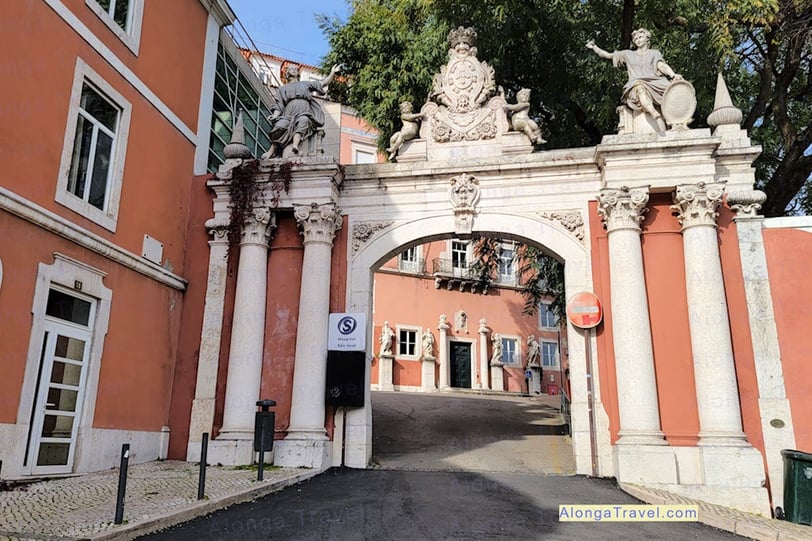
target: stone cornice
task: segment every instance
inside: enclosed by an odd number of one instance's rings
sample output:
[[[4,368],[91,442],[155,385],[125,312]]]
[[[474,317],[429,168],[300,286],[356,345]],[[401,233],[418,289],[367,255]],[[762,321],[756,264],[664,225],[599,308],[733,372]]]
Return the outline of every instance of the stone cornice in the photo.
[[[640,232],[640,224],[643,220],[649,198],[648,188],[644,187],[631,189],[625,186],[619,189],[602,189],[598,198],[598,212],[602,217],[608,232],[624,229],[631,229]]]
[[[724,183],[709,183],[700,182],[696,184],[688,184],[677,186],[674,196],[674,204],[670,208],[677,216],[683,230],[696,226],[707,226],[716,227],[717,210],[724,194]]]
[[[0,208],[33,224],[51,232],[123,266],[155,280],[177,290],[185,291],[187,284],[185,279],[125,249],[14,193],[0,186]]]

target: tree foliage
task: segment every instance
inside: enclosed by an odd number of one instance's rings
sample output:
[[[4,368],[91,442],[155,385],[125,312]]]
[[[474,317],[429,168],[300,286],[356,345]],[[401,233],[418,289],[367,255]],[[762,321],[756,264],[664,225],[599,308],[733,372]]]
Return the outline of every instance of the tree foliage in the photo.
[[[687,0],[350,0],[354,10],[347,21],[322,17],[321,24],[332,45],[324,64],[343,63],[346,75],[342,84],[333,84],[334,97],[355,108],[363,118],[380,131],[382,149],[390,134],[400,128],[398,104],[407,99],[418,109],[427,98],[433,76],[447,59],[447,30],[461,25],[474,27],[478,33],[479,58],[493,64],[497,81],[511,98],[522,86],[533,89],[533,113],[541,122],[549,148],[596,145],[604,134],[616,131],[616,111],[626,73],[600,61],[583,46],[591,38],[607,50],[628,48],[632,29],[643,26],[653,31],[652,46],[661,50],[670,65],[696,86],[698,105],[693,127],[703,127],[713,107],[717,71],[722,69],[736,105],[745,112],[743,126],[764,150],[757,162],[757,185],[769,195],[763,212],[769,216],[812,209],[812,0],[731,0],[716,2]]]

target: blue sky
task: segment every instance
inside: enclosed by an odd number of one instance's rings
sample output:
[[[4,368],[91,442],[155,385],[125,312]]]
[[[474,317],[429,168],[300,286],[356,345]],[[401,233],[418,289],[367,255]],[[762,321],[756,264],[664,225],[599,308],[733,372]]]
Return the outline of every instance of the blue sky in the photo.
[[[315,20],[315,14],[322,13],[329,15],[338,15],[342,20],[346,20],[349,13],[348,0],[228,0],[228,2],[260,50],[292,60],[318,66],[329,47]]]

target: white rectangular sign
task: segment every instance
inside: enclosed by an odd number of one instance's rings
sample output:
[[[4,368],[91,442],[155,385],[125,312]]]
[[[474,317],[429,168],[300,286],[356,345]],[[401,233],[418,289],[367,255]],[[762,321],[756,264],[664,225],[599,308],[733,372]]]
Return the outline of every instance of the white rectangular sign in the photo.
[[[365,351],[366,325],[366,314],[362,313],[330,313],[329,318],[328,349],[335,351]]]

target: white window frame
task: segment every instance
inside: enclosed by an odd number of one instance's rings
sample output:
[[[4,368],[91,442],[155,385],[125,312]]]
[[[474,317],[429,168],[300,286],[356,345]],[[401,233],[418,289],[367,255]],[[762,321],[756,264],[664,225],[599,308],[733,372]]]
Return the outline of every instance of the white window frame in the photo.
[[[420,264],[422,253],[422,247],[418,245],[402,251],[398,256],[398,268],[400,271],[417,274],[421,272]],[[414,254],[414,259],[410,260],[403,257],[403,255],[410,251]]]
[[[126,28],[122,28],[114,19],[105,8],[100,5],[97,0],[85,0],[86,6],[90,8],[99,18],[125,45],[135,56],[138,56],[140,45],[140,41],[143,18],[144,0],[114,0],[118,2],[126,1],[130,4],[128,12]]]
[[[103,283],[106,273],[79,261],[59,253],[54,253],[54,263],[49,265],[44,263],[39,264],[31,312],[33,317],[24,378],[19,402],[17,418],[18,433],[28,433],[33,405],[33,398],[36,394],[43,339],[46,325],[46,311],[48,295],[51,289],[75,290],[80,284],[81,290],[76,296],[95,299],[95,316],[92,322],[90,348],[86,369],[84,395],[80,411],[76,411],[77,445],[81,445],[80,439],[93,425],[101,361],[105,338],[108,330],[112,293]],[[22,440],[13,452],[16,464],[22,465],[24,458],[26,441]],[[77,462],[78,453],[74,455],[73,471],[78,471],[81,467]],[[33,466],[29,461],[25,469],[30,472]]]
[[[540,363],[543,369],[558,369],[560,364],[559,359],[558,343],[550,341],[540,341]],[[544,359],[545,346],[552,347],[553,349],[553,364],[545,364]]]
[[[507,366],[518,366],[522,364],[522,341],[519,336],[513,335],[500,334],[502,345],[502,362]],[[505,346],[507,340],[515,343],[515,349],[513,359],[509,361],[507,348]]]
[[[449,258],[451,265],[451,272],[454,277],[467,277],[471,266],[472,258],[472,243],[469,241],[465,241],[456,239],[449,240],[448,248]],[[458,267],[454,265],[454,256],[455,252],[454,247],[455,243],[463,244],[465,247],[465,267]],[[461,253],[463,252],[459,251],[457,252]]]
[[[539,329],[556,329],[559,327],[557,325],[558,319],[554,312],[552,311],[550,302],[541,301],[539,305]],[[544,307],[546,307],[546,311],[548,311],[556,321],[552,326],[545,325],[544,319],[543,317],[546,312]]]
[[[506,285],[517,285],[517,264],[515,260],[515,253],[516,247],[514,243],[504,243],[500,244],[498,283]],[[502,254],[509,249],[513,254],[510,263],[510,274],[502,274],[502,262],[503,264]]]
[[[421,347],[422,328],[413,326],[403,325],[405,326],[396,325],[396,341],[397,345],[395,358],[407,360],[419,360],[422,352]],[[402,354],[401,351],[401,332],[415,332],[414,355]]]
[[[378,159],[377,146],[352,140],[354,141],[351,141],[352,159],[352,164],[360,164],[377,163]],[[372,155],[372,161],[368,162],[358,160],[358,154]]]
[[[57,188],[55,198],[57,202],[109,230],[115,232],[117,223],[132,108],[129,102],[86,63],[79,58],[76,64],[65,135],[57,182]],[[108,177],[105,210],[99,209],[69,191],[70,173],[76,139],[76,128],[78,122],[82,89],[85,84],[91,86],[120,109]]]

